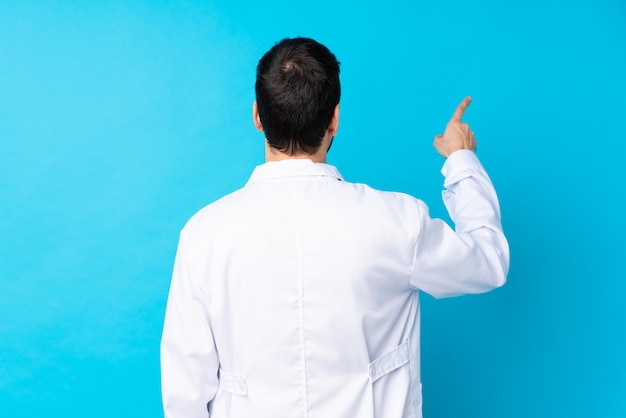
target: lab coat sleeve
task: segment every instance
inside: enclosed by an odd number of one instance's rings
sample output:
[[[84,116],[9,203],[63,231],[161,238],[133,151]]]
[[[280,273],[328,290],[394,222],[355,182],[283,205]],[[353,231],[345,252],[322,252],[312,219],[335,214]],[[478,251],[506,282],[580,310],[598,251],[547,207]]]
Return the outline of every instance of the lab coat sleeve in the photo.
[[[442,220],[430,218],[426,205],[419,201],[420,231],[416,241],[414,262],[411,281],[412,285],[438,298],[485,292],[504,284],[509,267],[509,247],[501,225],[500,209],[498,199],[492,183],[475,154],[467,150],[459,150],[449,156],[441,171],[445,178],[443,196],[444,203],[455,226],[455,231]]]
[[[161,380],[163,405],[166,418],[209,418],[208,404],[214,397],[217,390],[219,362],[212,334],[211,325],[202,290],[193,274],[193,270],[186,259],[187,254],[184,230],[182,231],[177,251],[167,305],[161,344]]]

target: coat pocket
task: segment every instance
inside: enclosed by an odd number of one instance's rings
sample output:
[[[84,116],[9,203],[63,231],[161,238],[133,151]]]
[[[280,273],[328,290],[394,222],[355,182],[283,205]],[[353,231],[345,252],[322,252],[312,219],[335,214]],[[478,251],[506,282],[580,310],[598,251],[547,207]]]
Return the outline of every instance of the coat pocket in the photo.
[[[389,373],[409,363],[410,359],[409,345],[407,340],[391,351],[381,356],[369,364],[369,378],[372,383]]]
[[[219,388],[226,392],[236,395],[243,396],[247,396],[247,386],[245,381],[242,377],[232,374],[224,372],[220,367],[219,374]]]
[[[413,394],[411,382],[411,359],[410,346],[407,340],[389,352],[376,359],[369,364],[369,376],[373,408],[375,412],[374,416],[379,417],[414,418],[419,417],[411,406]]]

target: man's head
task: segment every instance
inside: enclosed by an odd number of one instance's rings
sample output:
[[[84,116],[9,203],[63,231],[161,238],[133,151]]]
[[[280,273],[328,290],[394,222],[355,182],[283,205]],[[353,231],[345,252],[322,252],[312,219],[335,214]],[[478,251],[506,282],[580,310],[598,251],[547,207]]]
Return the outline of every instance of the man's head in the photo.
[[[288,155],[315,154],[318,150],[333,118],[340,98],[339,63],[336,58],[326,47],[311,39],[305,38],[283,39],[269,50],[260,60],[258,64],[255,88],[256,92],[256,109],[262,126],[256,126],[264,130],[269,147]]]

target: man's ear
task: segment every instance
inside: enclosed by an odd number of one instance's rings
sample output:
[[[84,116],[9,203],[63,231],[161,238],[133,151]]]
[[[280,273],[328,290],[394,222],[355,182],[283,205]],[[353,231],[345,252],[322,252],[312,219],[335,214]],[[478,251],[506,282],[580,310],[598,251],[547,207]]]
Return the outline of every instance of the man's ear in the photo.
[[[339,122],[340,114],[339,110],[340,106],[341,105],[337,104],[334,110],[334,112],[328,127],[328,133],[330,133],[332,137],[336,136],[339,126]]]
[[[256,100],[253,101],[252,116],[254,125],[259,132],[263,132],[264,131],[260,118],[258,111],[257,102]]]

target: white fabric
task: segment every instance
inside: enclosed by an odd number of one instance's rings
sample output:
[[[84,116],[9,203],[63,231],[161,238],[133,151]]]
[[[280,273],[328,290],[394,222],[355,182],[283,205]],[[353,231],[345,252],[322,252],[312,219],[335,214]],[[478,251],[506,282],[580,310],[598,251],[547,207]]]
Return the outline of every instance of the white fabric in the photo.
[[[442,220],[430,219],[425,203],[404,194],[377,191],[363,184],[346,183],[334,167],[305,160],[271,162],[257,167],[243,188],[211,204],[192,217],[181,233],[166,312],[161,351],[163,403],[167,418],[298,418],[356,417],[365,418],[422,417],[419,354],[419,289],[439,297],[487,291],[504,284],[509,264],[508,244],[502,232],[497,197],[489,178],[473,152],[457,151],[448,158],[442,170],[445,177],[444,201],[456,226],[456,233]]]

